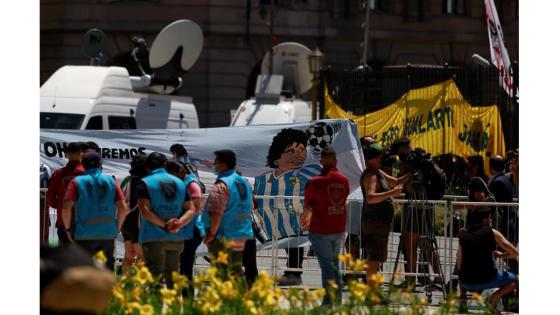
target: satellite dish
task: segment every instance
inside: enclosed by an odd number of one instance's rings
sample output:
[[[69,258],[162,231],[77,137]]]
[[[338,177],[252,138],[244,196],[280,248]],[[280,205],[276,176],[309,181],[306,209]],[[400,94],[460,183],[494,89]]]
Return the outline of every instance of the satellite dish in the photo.
[[[108,40],[104,32],[97,28],[93,28],[86,32],[82,39],[82,48],[86,56],[92,59],[97,59],[103,61],[106,57],[107,44]]]
[[[200,55],[203,45],[203,34],[201,28],[194,22],[185,19],[176,21],[165,27],[156,37],[150,49],[149,59],[150,67],[157,73],[156,69],[165,67],[170,62],[176,63],[175,66],[185,72],[192,67]]]
[[[283,75],[284,77],[284,90],[290,90],[299,96],[312,88],[312,81],[313,77],[309,70],[308,57],[311,53],[311,50],[307,47],[299,43],[293,42],[285,42],[277,45],[273,47],[273,65],[272,74]],[[269,67],[270,60],[269,55],[270,52],[267,52],[261,65],[261,74],[270,74]]]

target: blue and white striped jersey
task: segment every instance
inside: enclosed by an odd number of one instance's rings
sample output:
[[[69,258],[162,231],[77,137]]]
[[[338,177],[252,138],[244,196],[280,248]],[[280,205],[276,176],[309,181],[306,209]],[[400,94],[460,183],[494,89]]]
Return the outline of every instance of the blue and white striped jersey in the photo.
[[[311,165],[306,165],[299,169],[291,170],[285,172],[278,177],[274,177],[274,171],[267,172],[255,178],[253,193],[258,196],[304,196],[306,183],[311,178],[321,173],[321,166],[317,164]],[[277,237],[282,238],[290,236],[295,236],[300,234],[299,215],[303,210],[303,199],[298,200],[268,197],[255,199],[258,213],[264,221],[264,227],[269,237],[273,235],[274,210],[277,209],[278,232]]]

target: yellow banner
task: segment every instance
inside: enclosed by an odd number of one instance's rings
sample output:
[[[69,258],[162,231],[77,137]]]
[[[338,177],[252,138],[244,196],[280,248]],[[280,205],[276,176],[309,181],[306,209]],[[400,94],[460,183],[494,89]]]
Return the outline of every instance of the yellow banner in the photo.
[[[353,115],[345,111],[333,101],[325,87],[325,113],[327,118],[346,118],[354,121],[357,125],[360,136],[368,135],[373,137],[377,143],[383,146],[392,143],[395,139],[404,136],[410,139],[412,147],[421,147],[434,156],[451,153],[464,157],[477,154],[483,156],[487,161],[487,154],[498,154],[505,156],[506,150],[499,111],[496,105],[481,107],[471,106],[462,96],[454,81],[450,80],[427,87],[411,90],[403,95],[399,100],[385,108],[362,116]]]

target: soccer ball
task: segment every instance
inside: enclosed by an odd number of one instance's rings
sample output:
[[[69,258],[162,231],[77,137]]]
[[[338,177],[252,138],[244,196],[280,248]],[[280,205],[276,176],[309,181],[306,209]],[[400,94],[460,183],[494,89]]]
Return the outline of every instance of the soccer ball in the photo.
[[[306,132],[308,139],[308,146],[311,150],[314,156],[318,156],[322,150],[331,144],[334,137],[334,132],[333,127],[329,125],[324,122],[317,122],[310,127]]]

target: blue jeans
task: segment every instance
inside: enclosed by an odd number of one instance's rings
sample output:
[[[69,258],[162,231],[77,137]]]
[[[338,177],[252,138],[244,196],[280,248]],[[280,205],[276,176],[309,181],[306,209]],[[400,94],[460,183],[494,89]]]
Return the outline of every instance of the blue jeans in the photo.
[[[510,272],[504,271],[498,271],[496,277],[492,280],[488,282],[484,283],[472,284],[466,284],[462,283],[461,286],[468,290],[479,290],[481,291],[487,289],[496,288],[500,288],[513,282],[517,281],[516,275]]]
[[[342,296],[342,285],[340,269],[340,263],[338,259],[338,254],[340,253],[344,240],[344,233],[330,234],[317,234],[309,232],[308,237],[318,258],[319,266],[320,264],[322,279],[322,286],[327,291],[322,304],[333,304],[329,293],[329,280],[335,280],[338,287],[336,292],[338,301],[340,301]]]

